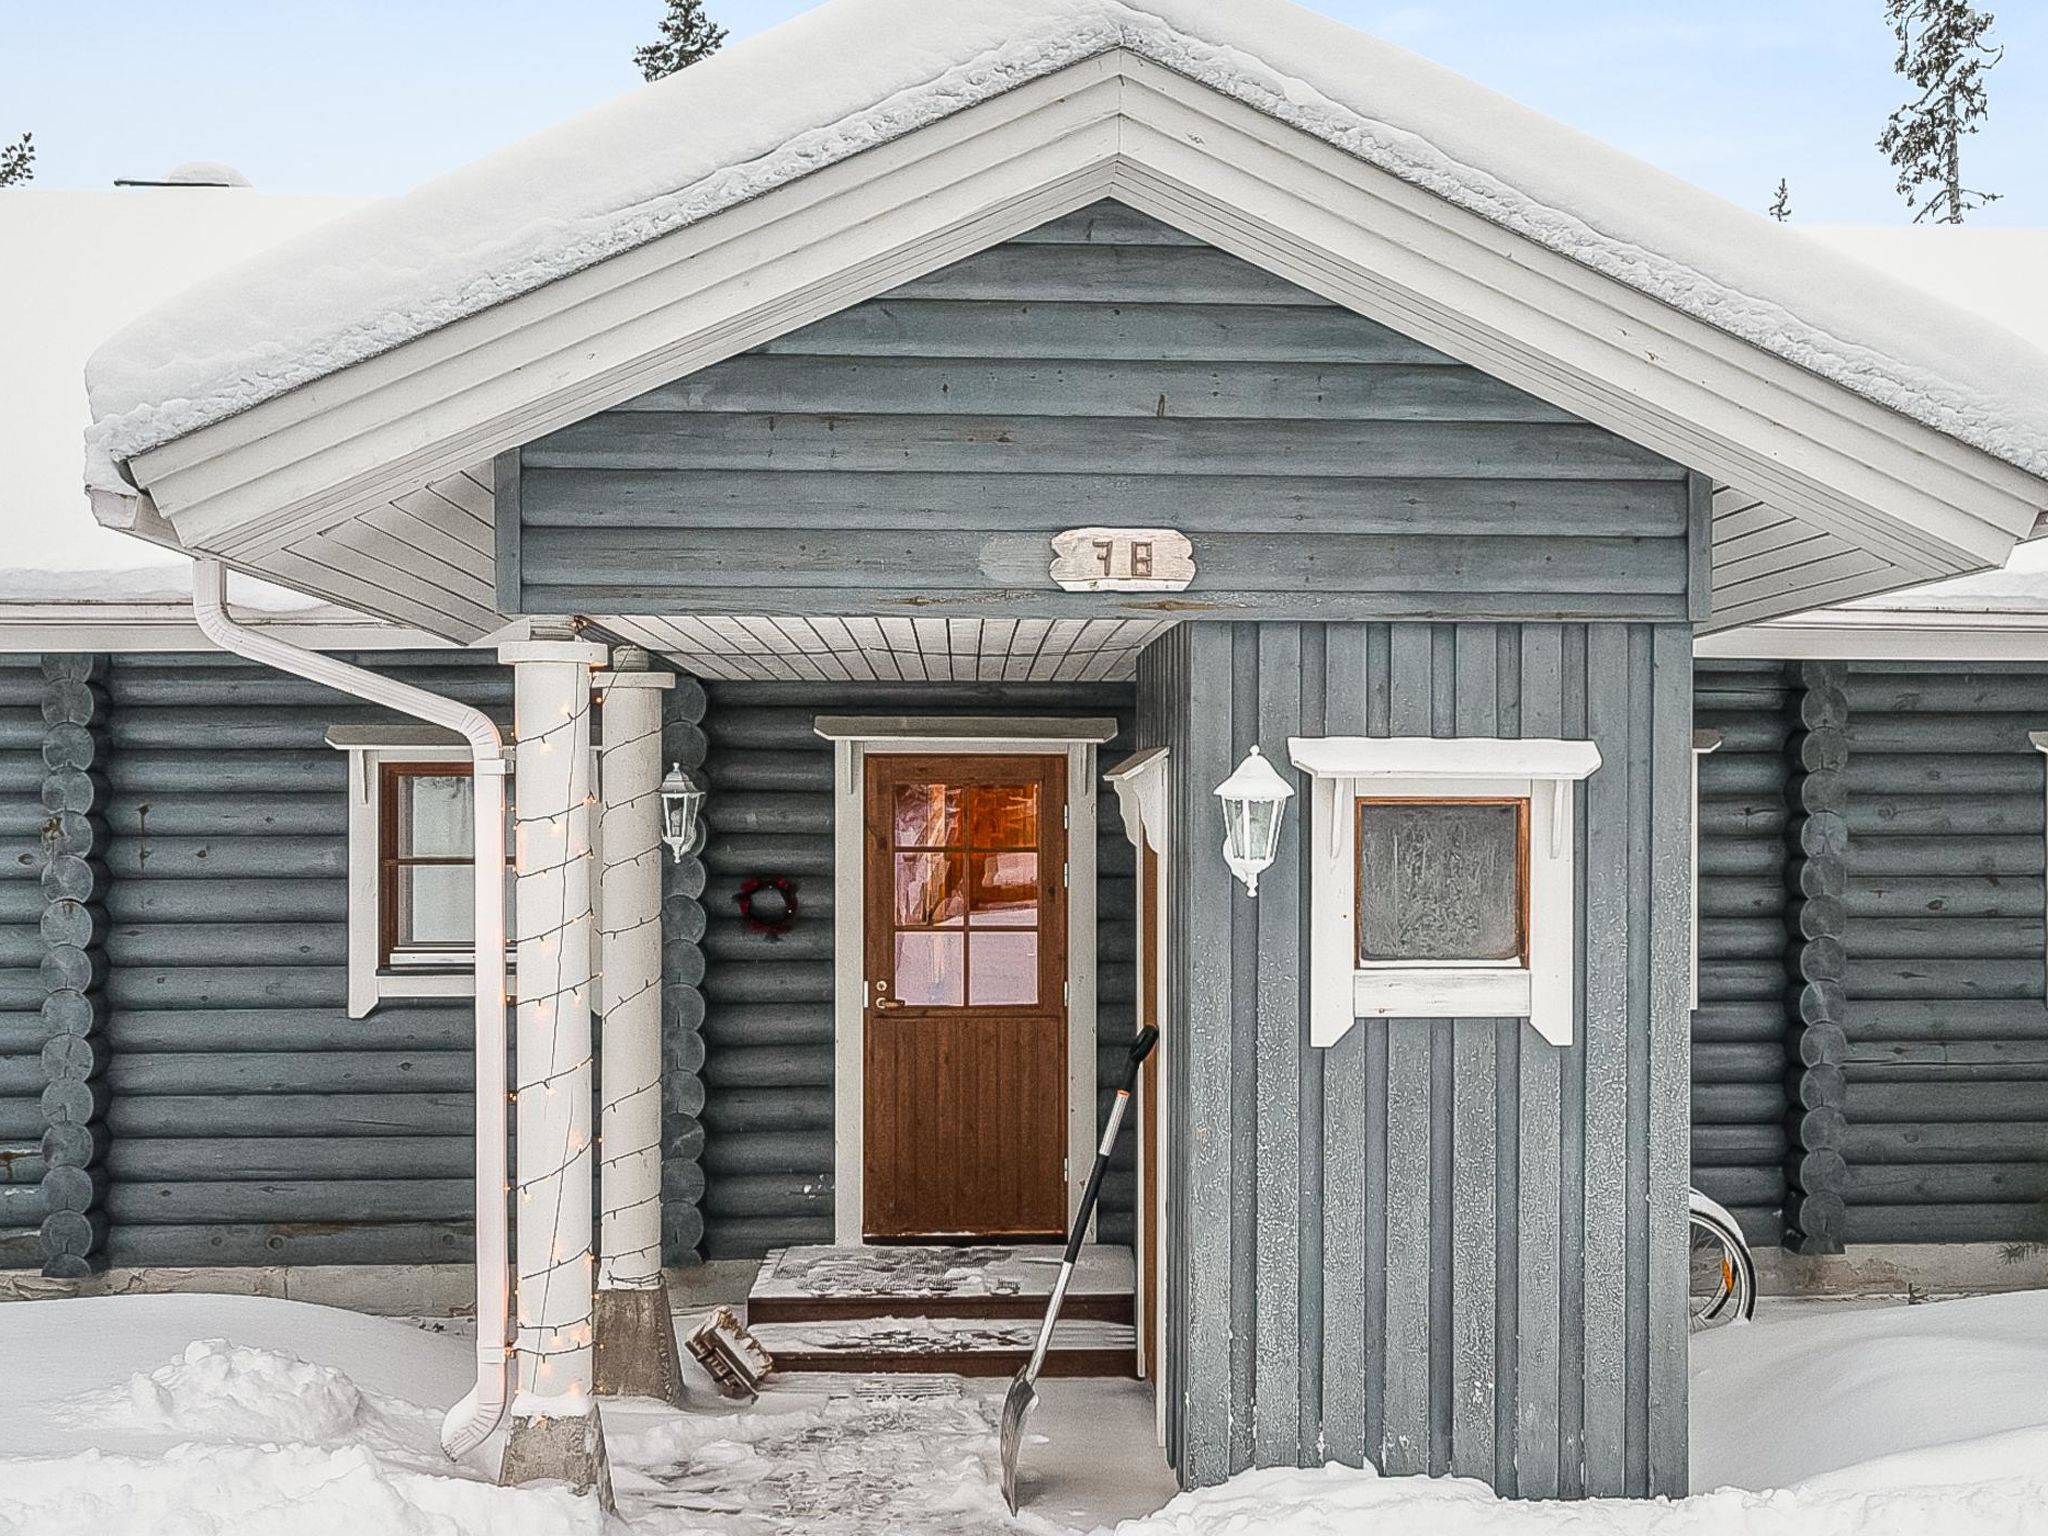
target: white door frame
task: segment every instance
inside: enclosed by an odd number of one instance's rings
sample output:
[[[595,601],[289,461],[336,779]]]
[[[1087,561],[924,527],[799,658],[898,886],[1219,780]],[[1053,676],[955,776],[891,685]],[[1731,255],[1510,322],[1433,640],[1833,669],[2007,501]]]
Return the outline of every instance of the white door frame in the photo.
[[[1153,959],[1158,1014],[1162,1020],[1170,1017],[1169,914],[1165,899],[1170,888],[1169,749],[1162,747],[1143,750],[1106,771],[1103,778],[1116,790],[1126,836],[1137,853],[1135,876],[1136,916],[1142,943],[1143,912],[1154,893],[1147,889],[1144,852],[1148,846],[1157,858],[1159,908]],[[1166,1444],[1165,1343],[1164,1305],[1146,1315],[1142,1268],[1145,1245],[1154,1233],[1160,1242],[1157,1262],[1162,1298],[1170,1259],[1166,1248],[1168,1096],[1163,1090],[1156,1101],[1141,1100],[1142,1112],[1136,1206],[1138,1275],[1134,1293],[1140,1371],[1149,1370],[1154,1384],[1156,1429],[1160,1445]],[[1169,1052],[1176,1044],[1163,1026],[1157,1052],[1157,1082],[1165,1085]],[[1148,1210],[1143,1198],[1147,1168],[1157,1162],[1155,1204]],[[1138,957],[1137,996],[1142,1000],[1143,954]]]
[[[1096,1146],[1096,762],[1098,745],[1117,733],[1114,719],[996,720],[977,718],[819,717],[815,731],[834,743],[834,1009],[835,1033],[834,1140],[835,1152],[834,1241],[845,1246],[864,1245],[864,1027],[870,977],[865,976],[864,828],[866,759],[870,754],[1021,755],[1064,756],[1067,763],[1067,1015],[1067,1207],[1069,1224],[1079,1204]]]

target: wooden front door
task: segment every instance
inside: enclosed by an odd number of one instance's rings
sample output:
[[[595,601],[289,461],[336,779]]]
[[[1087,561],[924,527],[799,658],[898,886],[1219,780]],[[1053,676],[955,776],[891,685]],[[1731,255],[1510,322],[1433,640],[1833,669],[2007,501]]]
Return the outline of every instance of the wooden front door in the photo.
[[[1062,755],[869,756],[866,760],[865,829],[864,1232],[871,1239],[955,1238],[1058,1239],[1066,1221],[1067,1064],[1066,757]]]

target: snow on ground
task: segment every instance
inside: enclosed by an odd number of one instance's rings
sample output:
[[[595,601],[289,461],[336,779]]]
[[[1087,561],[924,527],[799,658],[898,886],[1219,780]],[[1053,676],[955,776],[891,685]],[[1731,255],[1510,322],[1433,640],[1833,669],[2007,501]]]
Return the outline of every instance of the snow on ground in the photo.
[[[1919,1536],[2048,1536],[2048,1291],[1922,1305],[1843,1311],[1793,1308],[1693,1340],[1695,1485],[1732,1484],[1679,1501],[1505,1502],[1470,1480],[1383,1479],[1343,1467],[1254,1473],[1114,1525],[1115,1518],[1166,1500],[1143,1386],[1050,1381],[1024,1455],[1027,1512],[1011,1520],[996,1488],[996,1385],[942,1377],[788,1377],[742,1411],[701,1389],[684,1415],[650,1403],[607,1403],[605,1424],[622,1515],[647,1536],[1057,1535],[1098,1526],[1119,1536]],[[467,1386],[471,1352],[458,1331],[437,1335],[394,1321],[271,1299],[176,1295],[1,1304],[0,1536],[130,1536],[169,1531],[179,1536],[594,1536],[605,1527],[594,1506],[555,1489],[498,1490],[477,1466],[450,1467],[437,1448],[439,1410]]]
[[[215,278],[133,324],[96,353],[89,367],[98,476],[121,460],[600,262],[1065,67],[1120,46],[1207,85],[1496,224],[1867,397],[2038,473],[2048,473],[2048,358],[2007,332],[1923,295],[1407,52],[1280,0],[846,0],[835,0],[695,66]]]
[[[1780,1486],[1861,1464],[1880,1471],[1878,1459],[1938,1446],[1951,1448],[1902,1458],[1884,1477],[1918,1477],[1951,1456],[1969,1472],[1986,1458],[1962,1445],[2018,1430],[2035,1434],[2036,1455],[2007,1465],[2034,1467],[2048,1481],[2048,1292],[2028,1291],[1927,1304],[1815,1313],[1797,1306],[1774,1318],[1768,1301],[1748,1328],[1711,1331],[1692,1339],[1692,1480],[1696,1490],[1732,1484],[1753,1488]]]

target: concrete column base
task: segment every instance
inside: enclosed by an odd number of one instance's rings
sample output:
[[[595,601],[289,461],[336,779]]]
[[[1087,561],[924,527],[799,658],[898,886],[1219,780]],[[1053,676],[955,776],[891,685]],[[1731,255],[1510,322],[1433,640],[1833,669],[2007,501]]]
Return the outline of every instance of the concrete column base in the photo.
[[[540,1482],[561,1482],[580,1495],[594,1493],[606,1514],[616,1509],[599,1410],[594,1403],[587,1414],[549,1417],[514,1416],[501,1465],[499,1484],[508,1487]]]
[[[601,1396],[632,1396],[652,1398],[681,1407],[684,1402],[683,1376],[666,1285],[658,1281],[653,1287],[628,1289],[601,1288],[596,1292],[594,1316],[595,1390]]]

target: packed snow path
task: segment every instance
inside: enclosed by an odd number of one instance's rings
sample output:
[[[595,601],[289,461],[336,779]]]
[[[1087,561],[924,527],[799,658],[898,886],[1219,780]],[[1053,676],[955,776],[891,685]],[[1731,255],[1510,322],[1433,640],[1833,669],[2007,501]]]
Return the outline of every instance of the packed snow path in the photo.
[[[723,1419],[678,1419],[616,1443],[615,1479],[622,1513],[636,1517],[662,1511],[732,1536],[865,1536],[885,1532],[928,1532],[935,1536],[979,1536],[1031,1527],[1010,1519],[999,1498],[995,1423],[988,1400],[965,1393],[959,1378],[897,1376],[886,1378],[809,1378],[802,1394],[767,1393],[758,1408]]]

